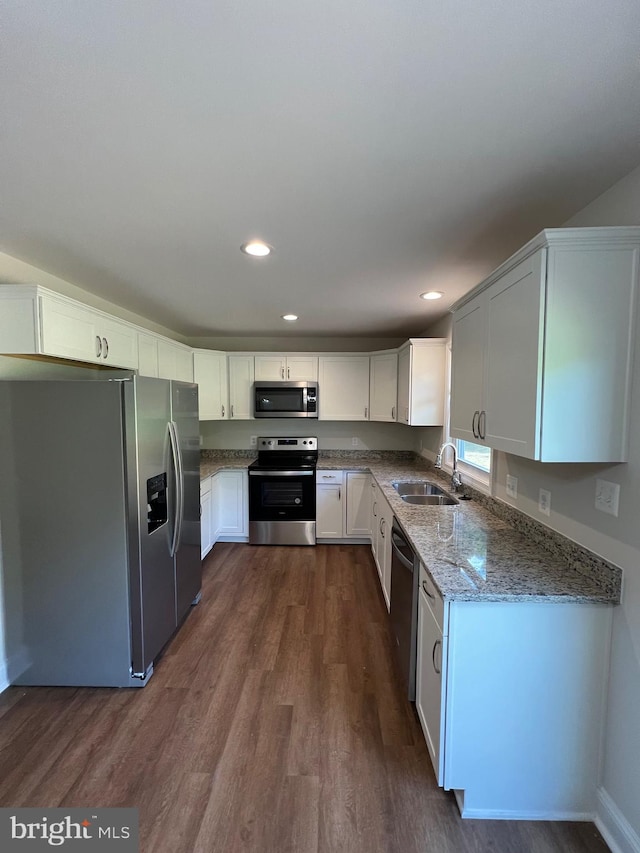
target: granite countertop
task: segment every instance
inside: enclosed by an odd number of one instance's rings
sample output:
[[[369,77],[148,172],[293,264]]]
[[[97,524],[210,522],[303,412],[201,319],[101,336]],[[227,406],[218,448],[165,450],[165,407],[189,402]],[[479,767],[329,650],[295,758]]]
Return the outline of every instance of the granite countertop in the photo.
[[[317,464],[320,469],[347,469],[351,471],[370,471],[386,498],[394,514],[445,600],[513,601],[619,603],[621,588],[621,570],[506,505],[468,489],[474,499],[451,506],[423,506],[409,504],[401,500],[392,485],[395,480],[413,481],[429,479],[449,490],[449,482],[425,460],[408,453],[339,453],[322,452]],[[201,474],[204,478],[219,470],[245,468],[255,457],[251,454],[238,455],[231,453],[203,459]]]

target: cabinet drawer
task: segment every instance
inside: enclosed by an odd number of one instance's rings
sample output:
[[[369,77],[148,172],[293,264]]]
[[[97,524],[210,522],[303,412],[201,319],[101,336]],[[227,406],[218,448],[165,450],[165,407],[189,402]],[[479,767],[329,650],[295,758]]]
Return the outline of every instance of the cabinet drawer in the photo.
[[[316,481],[317,485],[330,484],[342,484],[344,473],[342,470],[317,470],[316,475]]]
[[[444,602],[431,576],[422,562],[420,563],[420,588],[425,595],[427,603],[437,623],[441,630],[445,635],[448,633],[444,624]]]

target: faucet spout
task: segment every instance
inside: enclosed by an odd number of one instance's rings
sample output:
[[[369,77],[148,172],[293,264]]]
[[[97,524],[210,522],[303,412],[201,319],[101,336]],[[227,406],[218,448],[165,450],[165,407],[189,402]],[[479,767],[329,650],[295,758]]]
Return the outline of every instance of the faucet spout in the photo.
[[[439,469],[442,468],[442,463],[443,453],[446,448],[451,448],[453,452],[453,462],[451,484],[453,491],[457,491],[462,485],[461,477],[457,469],[457,454],[456,445],[452,442],[446,442],[441,446],[436,458],[435,467]]]

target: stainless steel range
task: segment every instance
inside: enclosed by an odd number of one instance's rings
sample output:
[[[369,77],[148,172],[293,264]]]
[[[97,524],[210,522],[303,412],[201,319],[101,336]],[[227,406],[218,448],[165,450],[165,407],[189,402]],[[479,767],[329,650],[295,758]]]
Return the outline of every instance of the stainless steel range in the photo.
[[[318,454],[317,437],[258,437],[258,459],[249,465],[249,544],[298,545],[316,545],[316,469]]]

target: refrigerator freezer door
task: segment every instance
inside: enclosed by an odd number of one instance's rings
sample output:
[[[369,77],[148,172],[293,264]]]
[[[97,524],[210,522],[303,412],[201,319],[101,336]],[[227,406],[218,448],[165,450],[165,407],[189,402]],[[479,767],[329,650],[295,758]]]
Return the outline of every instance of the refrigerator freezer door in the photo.
[[[134,381],[124,384],[125,403],[126,471],[128,487],[132,656],[134,673],[145,673],[176,629],[174,567],[169,545],[175,508],[175,497],[172,492],[168,432],[171,411],[170,396],[171,390],[170,383],[164,380],[136,377]],[[160,526],[148,525],[148,481],[166,473],[168,491],[168,521]]]
[[[196,385],[172,381],[171,386],[171,414],[181,454],[182,470],[182,502],[183,513],[175,557],[176,619],[179,624],[200,592],[202,576],[201,567],[200,536],[200,452],[198,406],[198,390]]]

